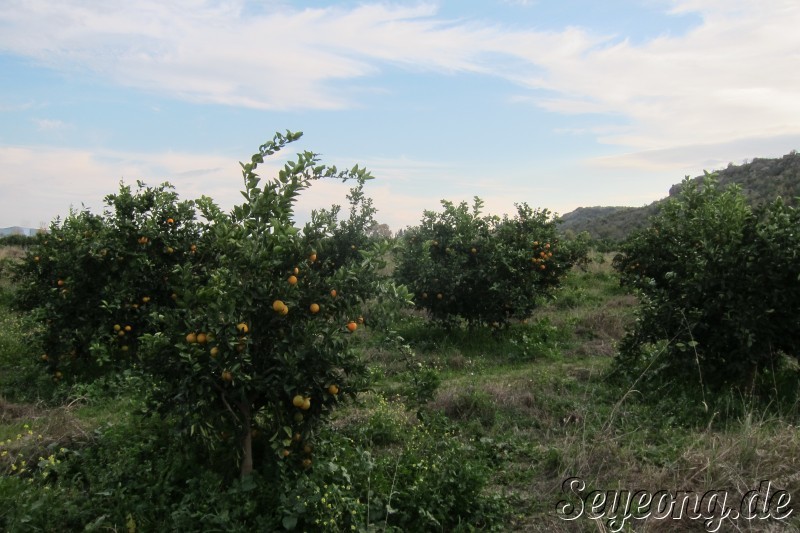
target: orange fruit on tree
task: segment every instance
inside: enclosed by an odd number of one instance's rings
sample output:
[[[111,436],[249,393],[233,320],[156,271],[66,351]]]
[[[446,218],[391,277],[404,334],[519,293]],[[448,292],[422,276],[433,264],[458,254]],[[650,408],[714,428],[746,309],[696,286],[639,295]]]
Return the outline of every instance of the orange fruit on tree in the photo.
[[[290,275],[288,279],[287,280],[290,285],[296,285],[298,281],[298,278],[294,275]]]
[[[298,394],[293,397],[292,402],[293,406],[298,408],[302,408],[305,398],[301,395]]]
[[[440,300],[443,299],[443,295],[442,293],[438,293],[436,297]]]
[[[337,385],[335,384],[331,384],[327,389],[330,394],[335,396],[336,395],[339,393],[339,389]]]
[[[167,221],[168,224],[172,224],[174,223],[174,219],[172,218],[168,218]]]
[[[127,324],[124,328],[125,331],[127,332],[131,332],[132,330],[132,326],[128,325]]]
[[[284,316],[288,314],[289,310],[288,306],[284,305],[280,311],[280,314]]]
[[[330,295],[335,298],[337,295],[337,291],[334,289],[330,291]]]
[[[285,305],[283,301],[281,300],[275,300],[272,305],[273,310],[276,312],[280,312]]]
[[[309,458],[305,458],[302,462],[303,467],[307,469],[308,468],[310,468],[312,464],[312,460]]]
[[[122,328],[121,325],[117,324],[116,323],[113,327],[113,328],[115,332],[119,332]]]
[[[309,256],[309,261],[313,263],[314,262],[317,260],[317,254],[314,252],[312,252]]]
[[[315,314],[319,312],[320,311],[320,307],[319,304],[315,303],[312,303],[309,308],[310,312],[313,314]]]
[[[197,343],[201,344],[205,344],[207,341],[207,335],[204,333],[201,333],[197,334],[196,339]]]
[[[351,321],[347,324],[347,328],[351,333],[354,332],[357,328],[358,326],[356,322],[355,321]]]
[[[215,358],[218,356],[219,352],[219,348],[215,346],[216,347],[211,348],[210,352],[210,356],[213,358]]]
[[[232,382],[233,378],[233,374],[230,371],[226,370],[222,372],[221,376],[222,380],[228,382]]]
[[[65,283],[64,280],[60,279],[57,281],[57,285],[61,287],[62,285],[63,287]]]
[[[249,329],[246,323],[242,322],[237,325],[236,328],[238,332],[244,334],[248,333]]]
[[[304,398],[304,400],[302,405],[300,408],[305,411],[309,410],[311,406],[311,402],[310,398]]]
[[[186,335],[186,339],[187,343],[192,344],[193,344],[197,342],[197,335],[193,332]]]
[[[293,270],[293,274],[298,275],[299,275],[300,271],[298,267],[295,267]]]

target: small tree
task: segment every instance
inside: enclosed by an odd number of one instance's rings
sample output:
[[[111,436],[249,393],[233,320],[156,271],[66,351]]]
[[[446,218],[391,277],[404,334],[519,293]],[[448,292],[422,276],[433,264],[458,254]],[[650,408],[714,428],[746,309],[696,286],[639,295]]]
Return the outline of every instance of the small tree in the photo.
[[[138,337],[154,328],[149,318],[152,311],[162,312],[175,307],[175,288],[171,278],[174,266],[192,260],[192,247],[199,237],[192,202],[181,202],[169,184],[147,188],[140,181],[135,192],[128,186],[121,185],[118,193],[106,197],[107,209],[103,215],[95,215],[86,210],[71,212],[63,221],[55,220],[48,233],[38,234],[25,259],[15,271],[22,289],[17,293],[17,305],[33,312],[44,327],[41,357],[55,380],[84,381],[128,367],[136,360]]]
[[[648,369],[643,379],[660,397],[668,386],[686,392],[691,389],[687,384],[697,383],[704,399],[707,392],[713,395],[733,388],[747,394],[758,392],[759,377],[780,368],[785,354],[797,357],[800,344],[800,260],[800,218],[797,212],[779,201],[752,211],[738,188],[719,189],[712,175],[700,184],[685,179],[678,197],[667,202],[648,227],[631,236],[614,262],[624,284],[636,288],[642,301],[638,319],[623,341],[614,370],[619,374],[633,377]]]
[[[451,323],[462,318],[472,325],[482,324],[503,325],[511,318],[526,318],[536,306],[539,298],[548,296],[575,261],[585,250],[562,247],[556,233],[556,221],[547,210],[533,210],[525,204],[518,205],[514,218],[481,215],[483,203],[478,197],[471,208],[464,202],[457,205],[443,200],[443,212],[426,211],[420,226],[406,231],[396,273],[397,279],[413,291],[417,306],[427,310],[433,318]]]
[[[330,241],[339,229],[334,212],[316,212],[302,231],[293,225],[293,205],[296,197],[315,180],[323,178],[355,179],[358,192],[371,175],[358,167],[343,172],[318,164],[317,155],[306,151],[284,166],[275,179],[263,183],[254,171],[261,162],[301,135],[289,133],[263,145],[243,168],[245,201],[229,214],[221,211],[209,198],[197,202],[206,223],[197,250],[201,261],[175,269],[184,291],[179,294],[177,313],[164,315],[162,331],[146,338],[147,349],[142,362],[147,371],[160,378],[157,398],[163,411],[180,414],[181,426],[189,435],[201,436],[211,446],[227,446],[240,451],[242,477],[250,474],[264,456],[291,461],[305,468],[311,468],[314,423],[340,401],[343,395],[353,395],[365,386],[365,368],[348,342],[359,326],[360,304],[376,292],[374,272],[384,264],[370,246],[358,250],[358,261],[330,258],[338,250]],[[254,448],[254,438],[265,444]]]

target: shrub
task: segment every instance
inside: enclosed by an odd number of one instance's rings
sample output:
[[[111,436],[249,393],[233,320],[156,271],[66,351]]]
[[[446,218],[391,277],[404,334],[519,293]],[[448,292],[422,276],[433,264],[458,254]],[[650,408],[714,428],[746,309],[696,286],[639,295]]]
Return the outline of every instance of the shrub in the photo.
[[[732,388],[745,396],[768,393],[770,386],[764,378],[780,369],[785,354],[797,358],[800,345],[800,260],[800,217],[797,211],[784,205],[781,200],[754,210],[748,207],[740,191],[735,188],[719,189],[710,175],[701,185],[684,180],[680,196],[667,202],[648,227],[631,236],[614,262],[624,284],[637,289],[642,300],[638,319],[623,341],[614,372],[634,378],[647,369],[643,379],[654,392],[663,395],[665,385],[683,393],[693,388],[710,403],[714,395]],[[699,383],[699,389],[686,385]]]
[[[420,226],[406,231],[395,277],[413,292],[417,307],[427,310],[433,318],[451,324],[463,319],[471,325],[486,324],[502,326],[512,318],[522,319],[529,316],[541,297],[549,296],[575,261],[585,253],[585,245],[566,246],[557,238],[556,221],[547,210],[533,210],[525,204],[517,205],[517,214],[512,218],[481,215],[482,201],[476,197],[472,209],[464,202],[458,205],[443,200],[443,212],[426,211]]]

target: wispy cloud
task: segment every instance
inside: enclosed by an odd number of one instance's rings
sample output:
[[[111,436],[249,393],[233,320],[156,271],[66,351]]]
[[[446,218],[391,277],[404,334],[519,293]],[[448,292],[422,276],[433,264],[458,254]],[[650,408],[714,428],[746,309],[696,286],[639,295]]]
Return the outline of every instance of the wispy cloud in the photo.
[[[51,119],[34,119],[34,123],[36,124],[38,130],[46,132],[51,132],[65,129],[69,126],[61,120]]]
[[[626,128],[598,129],[597,141],[643,153],[695,144],[728,143],[747,138],[784,137],[800,133],[800,31],[800,3],[792,0],[674,0],[667,6],[671,14],[699,13],[701,23],[686,33],[633,43],[620,36],[603,35],[588,28],[566,27],[551,31],[510,28],[485,20],[450,20],[440,16],[435,4],[362,3],[357,6],[297,9],[284,2],[258,7],[243,0],[188,0],[97,3],[93,0],[6,0],[0,15],[0,51],[21,55],[58,69],[88,71],[115,83],[195,101],[265,109],[340,109],[359,105],[358,94],[387,82],[378,76],[388,64],[415,71],[480,74],[502,78],[530,92],[521,98],[552,113],[623,117]]]

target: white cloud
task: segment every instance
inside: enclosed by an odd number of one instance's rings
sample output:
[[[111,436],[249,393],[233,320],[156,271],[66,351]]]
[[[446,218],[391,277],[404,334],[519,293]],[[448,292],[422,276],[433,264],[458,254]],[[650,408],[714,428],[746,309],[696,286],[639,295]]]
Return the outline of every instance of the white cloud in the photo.
[[[34,119],[34,123],[36,124],[38,130],[45,132],[51,132],[65,129],[69,126],[61,120],[53,119]]]
[[[352,8],[336,7],[297,9],[286,3],[268,4],[259,10],[243,0],[201,0],[114,2],[87,0],[6,0],[0,15],[0,51],[32,58],[54,68],[86,71],[119,84],[198,101],[267,109],[332,109],[356,106],[364,85],[380,85],[379,70],[389,63],[411,70],[454,73],[467,72],[502,77],[531,91],[525,98],[554,113],[609,115],[625,118],[626,127],[593,125],[599,142],[625,147],[631,154],[604,162],[646,168],[659,163],[662,154],[696,145],[728,145],[751,138],[783,140],[800,134],[800,31],[800,4],[794,0],[673,0],[669,11],[674,14],[699,13],[701,23],[683,35],[657,37],[638,43],[573,26],[554,31],[512,29],[487,21],[443,19],[434,4],[362,4]],[[690,164],[700,163],[697,153]]]

